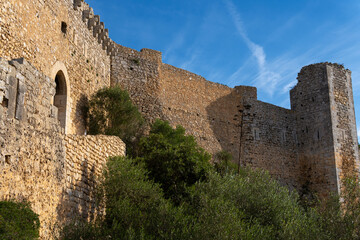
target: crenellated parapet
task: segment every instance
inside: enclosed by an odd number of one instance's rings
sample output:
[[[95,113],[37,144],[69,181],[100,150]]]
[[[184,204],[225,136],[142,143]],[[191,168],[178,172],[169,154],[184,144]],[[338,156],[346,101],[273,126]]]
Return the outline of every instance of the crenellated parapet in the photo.
[[[100,17],[99,15],[95,15],[93,10],[85,1],[81,0],[74,0],[74,10],[77,11],[81,11],[82,13],[82,19],[84,23],[85,23],[87,27],[92,33],[96,41],[101,45],[102,45],[102,49],[106,51],[107,55],[112,56],[114,56],[117,51],[116,44],[109,36],[109,31],[105,27],[105,23],[100,21]]]

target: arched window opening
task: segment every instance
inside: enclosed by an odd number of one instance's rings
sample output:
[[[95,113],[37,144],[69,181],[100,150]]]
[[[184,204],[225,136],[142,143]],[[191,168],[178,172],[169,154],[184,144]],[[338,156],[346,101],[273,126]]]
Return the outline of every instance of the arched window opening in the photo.
[[[60,122],[60,126],[65,129],[66,125],[66,115],[67,95],[67,91],[66,80],[63,72],[59,71],[56,75],[55,79],[56,87],[56,92],[54,98],[54,104],[58,109],[58,119]]]

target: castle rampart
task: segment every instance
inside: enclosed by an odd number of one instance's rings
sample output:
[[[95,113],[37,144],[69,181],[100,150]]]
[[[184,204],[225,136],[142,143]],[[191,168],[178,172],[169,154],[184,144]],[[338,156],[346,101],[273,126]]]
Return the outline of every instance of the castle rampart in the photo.
[[[0,199],[30,200],[36,213],[40,214],[42,239],[51,236],[51,227],[54,223],[78,214],[90,220],[102,211],[95,208],[92,192],[108,156],[125,155],[125,146],[119,138],[106,136],[86,136],[82,107],[89,97],[100,88],[118,84],[128,91],[133,101],[150,124],[157,118],[167,120],[174,126],[179,124],[184,126],[188,134],[194,135],[199,144],[213,155],[224,149],[232,154],[234,162],[242,166],[265,169],[282,183],[303,193],[313,192],[323,196],[342,190],[341,181],[345,176],[359,175],[359,161],[353,97],[351,82],[351,72],[336,64],[324,63],[305,66],[298,75],[298,83],[291,91],[291,109],[282,108],[257,100],[257,91],[255,87],[239,86],[232,88],[211,82],[198,75],[162,62],[161,52],[149,49],[138,51],[119,45],[110,39],[105,25],[89,6],[82,0],[11,0],[0,2],[0,84]]]

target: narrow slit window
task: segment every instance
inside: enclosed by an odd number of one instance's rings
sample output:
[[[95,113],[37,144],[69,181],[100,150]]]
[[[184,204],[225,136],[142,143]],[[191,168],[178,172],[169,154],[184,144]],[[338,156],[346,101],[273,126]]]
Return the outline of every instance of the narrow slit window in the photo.
[[[4,97],[2,103],[1,102],[2,107],[8,108],[9,102],[9,100],[8,99]]]
[[[12,163],[11,162],[11,155],[5,155],[5,162],[8,164]]]
[[[62,33],[66,34],[67,32],[67,24],[64,22],[62,22],[61,25],[61,29]]]
[[[253,134],[254,140],[260,140],[260,132],[258,128],[254,128],[253,130]]]

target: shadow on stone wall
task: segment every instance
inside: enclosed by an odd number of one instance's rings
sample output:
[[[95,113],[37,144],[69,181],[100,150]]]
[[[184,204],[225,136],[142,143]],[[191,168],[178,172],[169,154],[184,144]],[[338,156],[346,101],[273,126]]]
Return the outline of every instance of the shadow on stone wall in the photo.
[[[217,141],[222,149],[218,151],[224,150],[229,152],[232,154],[234,162],[237,162],[239,157],[240,140],[240,131],[241,111],[242,107],[241,100],[238,94],[234,90],[229,94],[220,98],[210,104],[206,109],[208,117],[209,122],[215,138],[214,141]]]
[[[74,172],[70,175],[75,179],[71,179],[69,175],[67,175],[66,180],[66,186],[63,191],[61,200],[58,209],[59,215],[58,213],[59,219],[58,220],[60,224],[75,220],[83,219],[89,221],[94,221],[97,215],[102,214],[101,206],[98,206],[96,199],[96,186],[97,180],[95,170],[95,166],[91,166],[85,158],[82,163],[77,165],[79,165],[80,173],[74,168],[70,168],[70,172]]]

